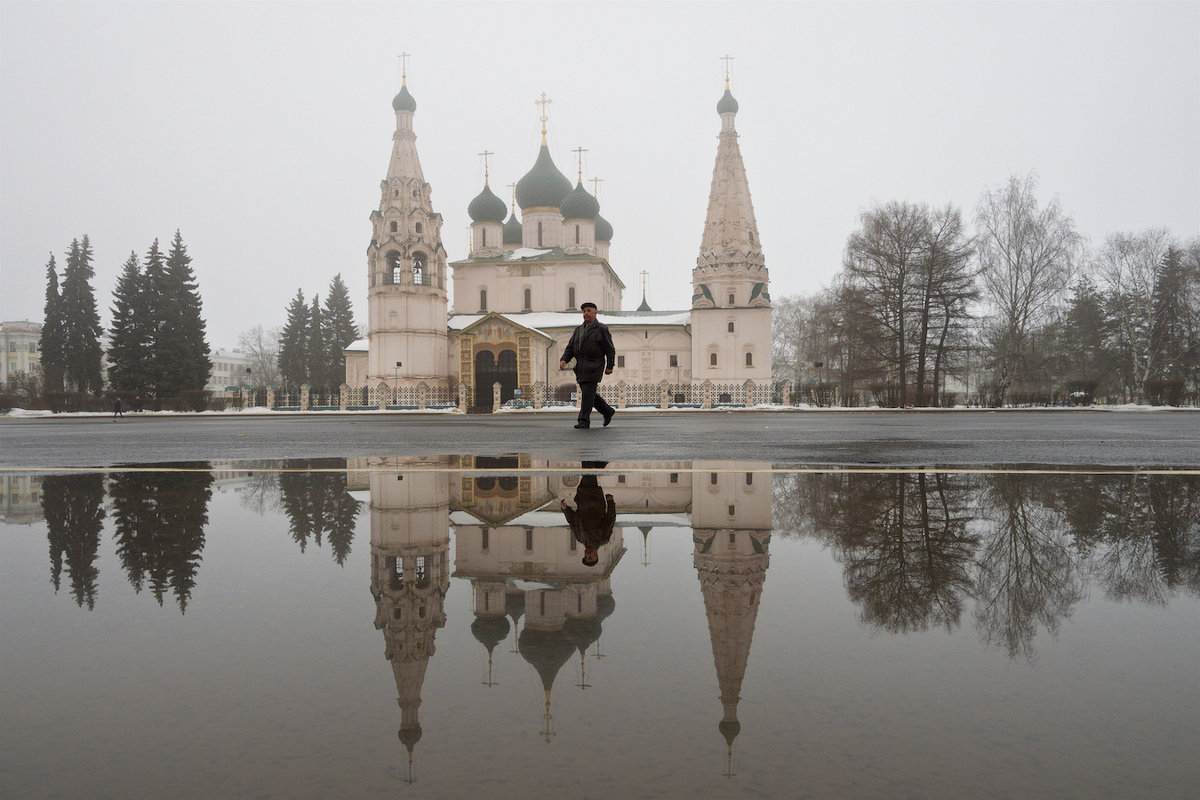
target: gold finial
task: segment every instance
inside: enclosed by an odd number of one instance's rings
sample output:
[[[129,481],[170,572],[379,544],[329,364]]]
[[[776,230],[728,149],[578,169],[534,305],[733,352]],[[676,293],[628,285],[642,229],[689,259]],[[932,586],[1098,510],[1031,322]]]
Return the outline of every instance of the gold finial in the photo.
[[[641,275],[642,289],[642,299],[644,303],[646,299],[646,289],[647,283],[648,271],[642,270],[640,274]]]
[[[510,209],[511,213],[515,214],[515,197],[516,183],[514,182],[507,185],[510,190]]]
[[[489,172],[488,157],[495,153],[485,150],[476,155],[482,156],[484,162],[485,174],[485,186],[489,185],[488,184]]]
[[[730,87],[730,62],[735,58],[728,54],[720,58],[725,62],[725,87],[728,91]]]
[[[577,158],[578,168],[577,172],[578,178],[578,182],[582,183],[582,154],[588,152],[587,149],[580,147],[571,151],[577,154]]]
[[[401,61],[402,73],[402,86],[406,86],[406,64],[407,58],[411,57],[411,55],[403,51],[398,57]]]
[[[598,184],[603,181],[603,178],[594,177],[589,179],[593,184],[593,195],[598,201],[599,196],[598,189]]]
[[[547,143],[547,132],[546,123],[548,119],[547,110],[547,106],[554,102],[542,91],[540,98],[535,101],[535,105],[541,105],[541,112],[540,121],[542,125],[541,129],[542,139],[541,143],[544,147]]]

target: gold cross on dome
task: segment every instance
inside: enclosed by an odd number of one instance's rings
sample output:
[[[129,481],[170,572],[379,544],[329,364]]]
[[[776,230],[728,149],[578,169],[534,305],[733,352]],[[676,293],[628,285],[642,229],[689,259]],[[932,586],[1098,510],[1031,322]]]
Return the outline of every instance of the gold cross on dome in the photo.
[[[535,101],[535,105],[541,105],[541,115],[539,120],[542,124],[542,131],[543,137],[546,133],[546,122],[548,121],[547,108],[553,101],[547,96],[545,92],[542,92],[540,98]]]
[[[579,147],[571,151],[577,154],[578,168],[578,179],[581,184],[582,178],[581,179],[582,172],[582,154],[588,152],[586,148]]]
[[[494,153],[486,150],[486,149],[477,155],[482,156],[484,162],[485,174],[485,186],[488,182],[489,172],[488,156],[495,154]]]
[[[729,88],[730,70],[730,62],[736,58],[728,54],[720,58],[725,62],[725,74],[726,88]]]
[[[401,61],[402,73],[402,85],[406,85],[406,61],[411,55],[403,51],[398,57]]]

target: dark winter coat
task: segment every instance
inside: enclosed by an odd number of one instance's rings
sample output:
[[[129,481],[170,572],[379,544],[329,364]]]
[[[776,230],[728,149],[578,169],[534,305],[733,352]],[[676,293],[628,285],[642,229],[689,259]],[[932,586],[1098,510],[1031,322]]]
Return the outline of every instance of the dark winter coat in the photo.
[[[616,353],[610,332],[607,326],[597,321],[588,326],[582,324],[575,329],[561,357],[561,361],[568,362],[574,357],[576,361],[574,369],[577,382],[590,381],[600,382],[606,369],[612,369],[615,363]]]
[[[598,548],[608,542],[611,538],[616,517],[616,506],[614,500],[606,497],[594,476],[583,476],[575,496],[576,509],[567,508],[563,509],[566,519],[575,539],[586,547]]]

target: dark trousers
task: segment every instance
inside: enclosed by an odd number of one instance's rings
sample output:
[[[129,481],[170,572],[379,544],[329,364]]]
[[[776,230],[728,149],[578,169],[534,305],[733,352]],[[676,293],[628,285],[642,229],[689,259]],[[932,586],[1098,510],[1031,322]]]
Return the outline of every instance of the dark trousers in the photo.
[[[599,381],[580,381],[581,402],[578,419],[580,423],[590,424],[590,414],[593,408],[606,417],[615,411],[598,393]]]

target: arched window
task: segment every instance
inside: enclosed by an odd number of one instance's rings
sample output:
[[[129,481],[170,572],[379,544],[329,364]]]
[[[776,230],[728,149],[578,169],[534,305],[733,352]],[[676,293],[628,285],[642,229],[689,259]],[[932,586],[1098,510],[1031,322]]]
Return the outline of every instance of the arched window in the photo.
[[[487,234],[486,228],[481,230],[481,247],[487,248],[487,239],[486,232]]]
[[[732,334],[735,330],[735,325],[733,321],[729,321],[727,324],[727,331]]]
[[[753,231],[749,231],[748,236],[749,234],[749,240],[751,244],[755,243],[755,235]]]
[[[574,227],[575,227],[575,243],[578,244],[580,243],[580,227],[577,223]]]
[[[398,232],[398,223],[394,220],[390,222],[390,232]]]
[[[424,255],[420,253],[416,253],[413,257],[412,264],[413,281],[414,285],[426,285],[427,283],[425,276],[425,264]]]
[[[537,226],[537,246],[542,248],[543,242],[543,225],[542,221],[538,221]]]
[[[391,251],[386,255],[387,263],[387,270],[384,276],[384,284],[398,284],[401,282],[400,277],[400,254],[396,251]]]
[[[524,288],[524,310],[531,310],[531,288]]]
[[[753,366],[753,357],[752,352],[745,352],[745,365],[749,367],[749,366]]]
[[[735,296],[732,292],[728,296],[728,304],[731,306],[735,304]]]
[[[422,224],[423,223],[417,222],[415,224],[415,232],[418,234],[422,233],[423,229]]]
[[[480,289],[480,311],[487,311],[487,289]]]
[[[576,302],[576,296],[575,287],[568,287],[568,299],[567,308],[574,309]]]
[[[710,354],[710,366],[717,366],[717,354],[714,352]]]

